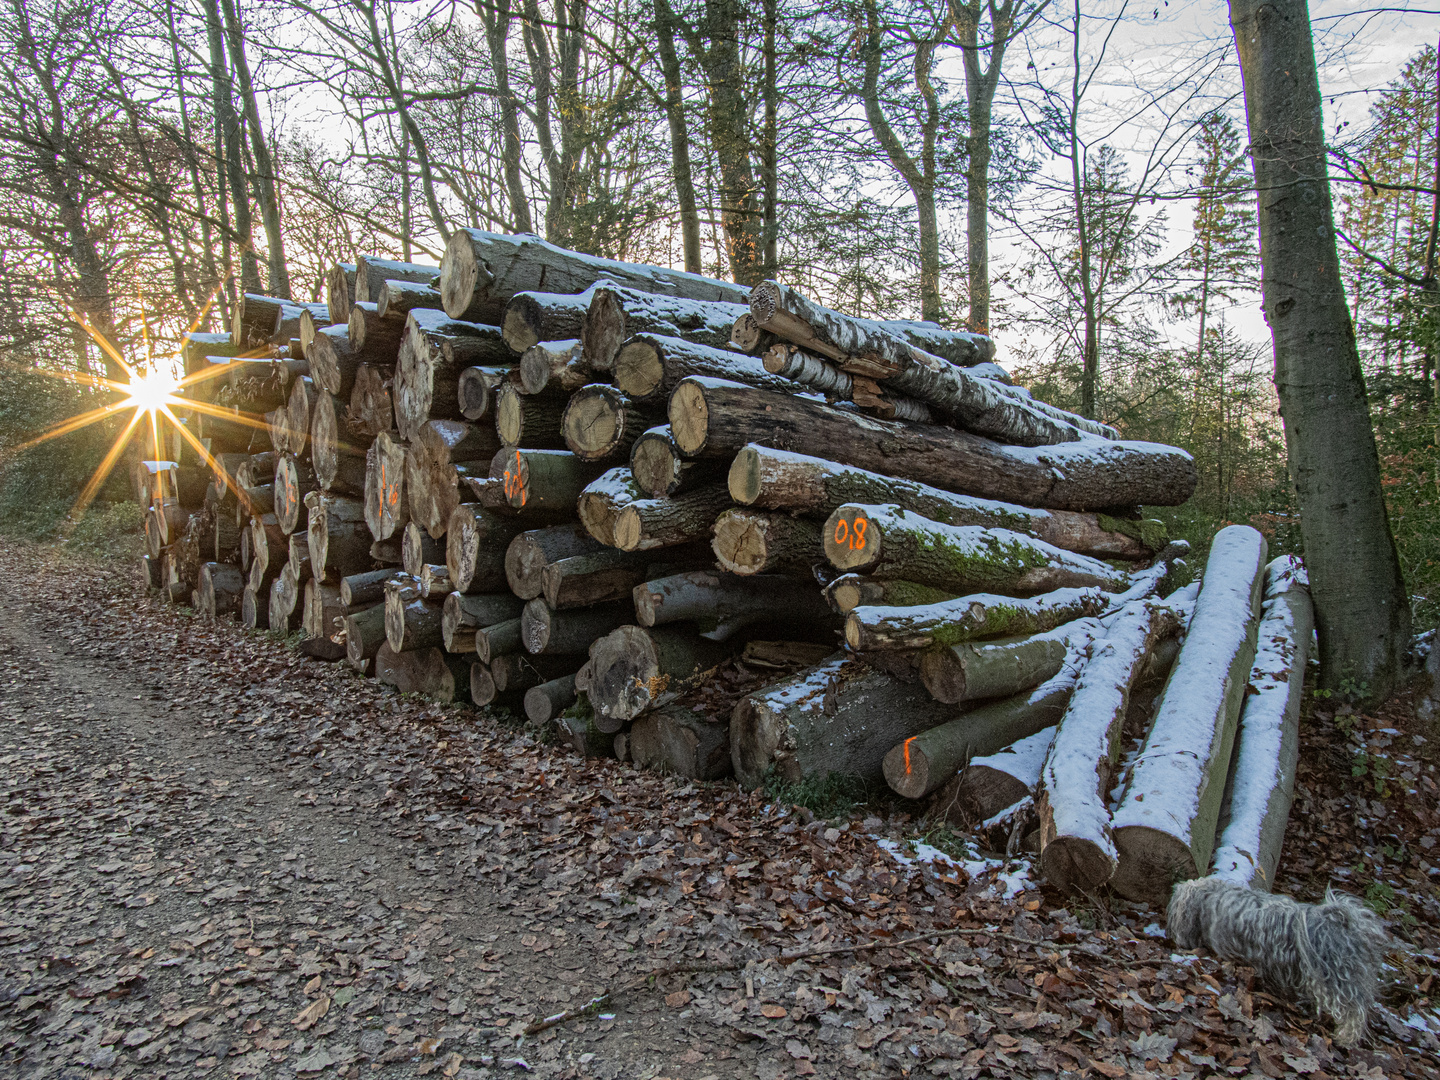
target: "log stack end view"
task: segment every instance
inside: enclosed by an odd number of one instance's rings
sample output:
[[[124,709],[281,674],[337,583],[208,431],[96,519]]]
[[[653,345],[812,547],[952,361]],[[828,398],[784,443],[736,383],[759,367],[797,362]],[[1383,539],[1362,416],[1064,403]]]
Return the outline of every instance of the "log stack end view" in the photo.
[[[585,256],[538,240],[466,229],[452,234],[439,267],[366,257],[330,271],[325,304],[245,295],[229,335],[191,333],[182,350],[201,457],[137,465],[135,492],[147,504],[145,582],[167,599],[251,627],[301,635],[303,651],[411,692],[509,709],[592,757],[619,757],[706,781],[731,776],[748,787],[845,775],[881,782],[1011,851],[1028,844],[1053,885],[1162,902],[1174,881],[1217,870],[1247,883],[1272,881],[1294,784],[1299,695],[1313,624],[1303,570],[1291,557],[1270,561],[1261,534],[1235,525],[1217,535],[1201,583],[1172,588],[1187,551],[1140,508],[1183,504],[1197,483],[1191,456],[1171,446],[1122,440],[1114,429],[1036,400],[995,365],[993,340],[928,323],[861,319],[832,310],[773,280],[749,289],[697,275]]]

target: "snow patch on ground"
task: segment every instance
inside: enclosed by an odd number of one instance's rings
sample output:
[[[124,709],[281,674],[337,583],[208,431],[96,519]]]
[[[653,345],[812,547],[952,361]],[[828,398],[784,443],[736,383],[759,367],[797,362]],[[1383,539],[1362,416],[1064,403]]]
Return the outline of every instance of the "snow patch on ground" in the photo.
[[[907,871],[913,871],[922,865],[964,871],[972,882],[992,876],[990,891],[999,899],[1011,899],[1023,892],[1038,887],[1030,875],[1032,867],[1028,859],[1007,860],[985,858],[971,845],[967,844],[967,858],[959,861],[930,844],[915,840],[897,841],[890,838],[871,836],[876,845]]]

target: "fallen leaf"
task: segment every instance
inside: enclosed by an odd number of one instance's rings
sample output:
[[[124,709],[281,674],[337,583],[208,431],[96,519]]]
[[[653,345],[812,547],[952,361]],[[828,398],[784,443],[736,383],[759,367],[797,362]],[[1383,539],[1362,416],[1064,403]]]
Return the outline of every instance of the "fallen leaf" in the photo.
[[[317,975],[309,981],[304,988],[304,992],[307,996],[312,995],[320,988],[322,981],[321,975]]]
[[[761,1012],[764,1017],[771,1019],[781,1019],[788,1015],[788,1010],[783,1006],[771,1004],[767,1004],[761,1006]]]
[[[293,1019],[292,1023],[301,1030],[307,1030],[327,1015],[331,1001],[328,995],[323,995],[303,1010]]]
[[[691,1000],[691,996],[687,990],[680,990],[666,996],[665,1002],[668,1007],[674,1009],[679,1009],[689,1004]]]
[[[1128,1070],[1124,1066],[1092,1058],[1089,1063],[1094,1069],[1113,1080],[1126,1076]]]
[[[443,1043],[443,1037],[425,1037],[418,1040],[415,1045],[415,1050],[424,1055],[434,1055]]]

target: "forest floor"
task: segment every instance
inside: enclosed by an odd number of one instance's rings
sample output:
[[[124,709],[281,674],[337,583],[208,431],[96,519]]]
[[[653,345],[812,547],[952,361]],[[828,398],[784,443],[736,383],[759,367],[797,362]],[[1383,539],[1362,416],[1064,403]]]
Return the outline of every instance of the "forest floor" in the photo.
[[[1388,909],[1399,962],[1365,1047],[1333,1048],[1328,1025],[1264,994],[1247,969],[1171,949],[1159,913],[1102,897],[1079,906],[1036,886],[1021,863],[913,859],[917,825],[898,803],[828,822],[725,783],[696,784],[578,755],[505,718],[398,695],[339,666],[305,660],[276,637],[210,623],[144,596],[133,570],[79,562],[51,547],[0,548],[0,1073],[20,1077],[448,1077],[751,1078],[867,1076],[1430,1076],[1440,1074],[1440,1026],[1431,995],[1440,957],[1435,751],[1401,701],[1377,717],[1312,709],[1281,888],[1315,900],[1330,879]],[[609,993],[595,1009],[532,1035],[526,1026]]]

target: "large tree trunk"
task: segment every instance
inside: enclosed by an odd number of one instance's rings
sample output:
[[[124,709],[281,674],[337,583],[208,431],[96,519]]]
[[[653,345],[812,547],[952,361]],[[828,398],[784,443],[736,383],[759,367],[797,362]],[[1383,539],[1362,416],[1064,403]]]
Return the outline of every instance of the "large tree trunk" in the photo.
[[[803,573],[820,562],[824,551],[816,523],[784,514],[745,509],[728,509],[716,519],[713,528],[713,550],[721,570],[740,575],[792,572]]]
[[[490,367],[470,366],[460,373],[457,384],[457,396],[459,409],[464,419],[471,422],[494,421],[497,413],[497,394],[502,388],[511,369],[503,367]]]
[[[615,527],[621,512],[629,504],[648,497],[635,482],[630,469],[620,465],[605,472],[586,486],[576,500],[576,509],[580,520],[592,537],[607,546],[616,547]]]
[[[603,463],[585,461],[569,451],[555,450],[528,450],[503,448],[493,457],[489,477],[503,481],[504,501],[524,518],[549,516],[564,519],[574,516],[577,499],[605,468]]]
[[[696,377],[684,380],[671,395],[668,419],[678,446],[689,456],[721,456],[737,453],[749,443],[802,453],[822,445],[838,462],[924,482],[959,492],[1040,507],[1081,510],[1145,504],[1176,505],[1188,499],[1196,483],[1194,460],[1185,451],[1156,444],[1093,439],[1039,448],[1003,446],[971,433],[947,428],[871,418],[854,411],[795,396],[781,395],[713,378]]]
[[[462,416],[458,391],[460,372],[471,366],[513,367],[519,359],[505,343],[498,327],[447,319],[442,313],[416,308],[406,315],[407,338],[398,355],[392,395],[397,429],[404,438],[413,438],[423,424],[430,419],[458,419]]]
[[[461,503],[452,512],[445,536],[445,564],[454,589],[463,594],[493,592],[506,588],[507,548],[523,527],[515,518],[505,516],[472,503]]]
[[[613,523],[614,546],[624,551],[643,551],[701,541],[709,537],[717,516],[730,506],[728,491],[720,484],[697,488],[669,499],[643,499],[628,503],[620,509]]]
[[[1348,679],[1373,700],[1384,700],[1400,680],[1410,639],[1411,612],[1385,505],[1373,429],[1353,327],[1341,279],[1331,192],[1326,169],[1327,150],[1309,10],[1305,0],[1231,0],[1230,12],[1242,73],[1258,199],[1263,306],[1274,346],[1275,375],[1316,613],[1322,685],[1331,689]]]
[[[922,687],[901,681],[840,652],[818,665],[742,699],[736,706],[730,722],[731,755],[736,777],[745,788],[758,787],[772,770],[781,780],[796,782],[838,774],[870,780],[880,780],[886,752],[905,739],[950,720],[956,708],[936,702]]]
[[[563,712],[576,702],[575,676],[570,674],[527,689],[523,705],[528,720],[534,725],[541,725],[558,718]]]
[[[347,410],[339,397],[323,391],[318,394],[312,411],[311,432],[311,461],[317,481],[322,489],[348,495],[363,496],[366,470],[365,456],[369,441],[362,432],[355,432],[347,417]]]
[[[343,324],[347,321],[350,308],[358,297],[355,286],[356,264],[350,263],[335,263],[326,275],[326,302],[329,324]]]
[[[1302,566],[1293,556],[1286,556],[1271,562],[1266,571],[1266,596],[1259,625],[1257,656],[1247,684],[1256,691],[1246,697],[1240,718],[1236,746],[1214,858],[1214,873],[1255,889],[1273,890],[1295,785],[1299,751],[1299,713],[1304,686],[1304,674],[1313,635],[1313,612]]]
[[[643,291],[704,300],[747,301],[745,288],[692,274],[581,255],[556,246],[531,235],[506,236],[475,229],[458,229],[450,236],[441,265],[440,285],[445,311],[453,318],[499,325],[507,302],[519,291],[580,292],[604,278]]]
[[[566,447],[584,462],[611,463],[628,459],[632,442],[659,418],[664,406],[657,403],[643,405],[634,401],[614,386],[597,383],[582,388],[571,396],[563,411],[562,426]]]
[[[379,682],[394,686],[401,693],[420,693],[444,703],[462,700],[470,691],[471,662],[469,657],[453,655],[434,647],[398,652],[387,643],[378,649],[374,657],[375,677]]]
[[[489,462],[502,447],[493,425],[468,423],[456,420],[431,420],[420,427],[415,434],[406,462],[405,482],[411,520],[419,523],[432,537],[439,539],[445,535],[451,515],[461,501],[457,465],[468,462]]]
[[[616,285],[604,284],[594,290],[583,328],[583,360],[595,370],[611,370],[624,343],[636,335],[647,334],[681,339],[719,349],[731,346],[734,323],[749,310],[745,305],[725,302],[702,302],[678,296],[648,293]]]
[[[375,303],[363,302],[352,306],[347,325],[347,337],[352,349],[373,362],[395,362],[401,342],[406,335],[406,320],[382,317]]]
[[[520,386],[526,394],[539,394],[548,390],[560,393],[571,393],[597,380],[594,371],[582,358],[580,340],[568,340],[541,342],[527,349],[520,359],[519,370]]]
[[[1264,578],[1266,541],[1257,531],[1241,525],[1223,528],[1213,542],[1187,636],[1157,710],[1156,719],[1138,759],[1129,770],[1129,785],[1112,821],[1119,861],[1111,886],[1126,898],[1164,903],[1174,882],[1201,875],[1209,867],[1239,713],[1256,650],[1258,612]]]
[[[1059,510],[1046,511],[957,494],[911,480],[905,480],[813,457],[750,444],[737,454],[729,472],[729,490],[735,502],[760,508],[785,510],[814,517],[826,517],[846,503],[892,504],[942,524],[1006,529],[1032,536],[1058,548],[1104,559],[1145,559],[1165,546],[1166,530],[1159,521],[1134,521],[1096,514]]]
[[[562,428],[562,419],[567,407],[567,398],[562,394],[547,393],[536,395],[525,394],[516,384],[506,383],[497,389],[494,422],[499,441],[505,446],[518,446],[530,449],[564,449],[568,445]]]
[[[584,654],[597,640],[633,618],[633,607],[627,602],[619,601],[581,609],[553,612],[541,597],[528,602],[521,617],[521,632],[526,651],[532,655],[555,655]]]
[[[675,182],[685,267],[687,272],[699,273],[701,269],[700,219],[696,200],[683,98],[683,75],[675,44],[675,18],[666,0],[654,0],[656,48],[665,85],[665,108],[671,143],[672,174]]]
[[[364,503],[359,500],[317,494],[311,500],[307,530],[309,551],[313,575],[320,580],[336,581],[369,568],[371,561],[369,553],[373,538],[364,520]]]
[[[355,433],[368,439],[372,439],[384,432],[394,431],[394,418],[391,390],[394,370],[363,363],[357,368],[349,402],[347,418]]]

